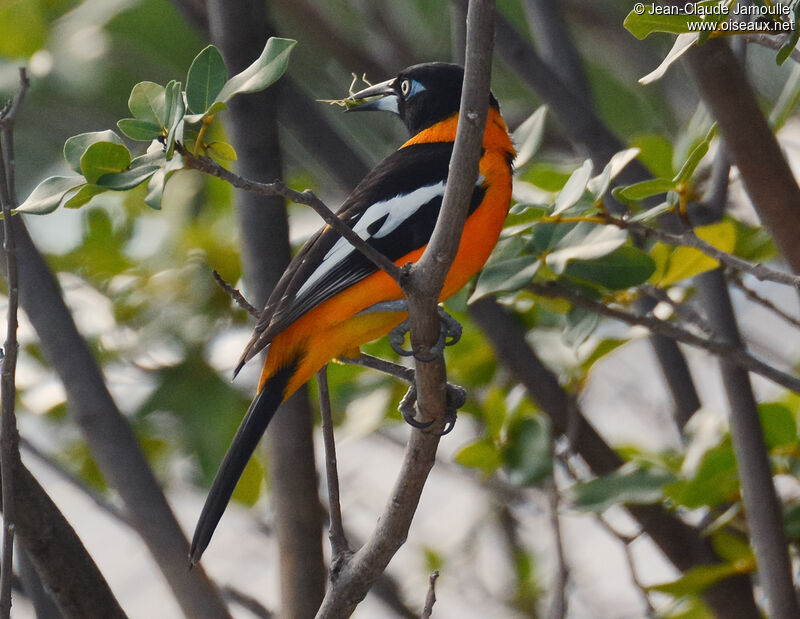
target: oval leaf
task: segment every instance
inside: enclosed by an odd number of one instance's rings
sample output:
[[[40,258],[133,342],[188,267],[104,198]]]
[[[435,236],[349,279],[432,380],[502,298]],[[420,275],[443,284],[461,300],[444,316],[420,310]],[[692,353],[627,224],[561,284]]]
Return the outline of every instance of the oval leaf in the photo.
[[[643,251],[631,246],[622,246],[611,253],[597,259],[589,261],[583,260],[574,260],[568,263],[565,269],[565,274],[614,290],[624,289],[644,283],[654,272],[656,268],[655,261]]]
[[[609,188],[611,181],[619,175],[622,171],[640,152],[640,148],[634,147],[618,152],[611,158],[601,174],[591,179],[587,185],[588,189],[594,194],[595,201],[600,200]]]
[[[268,41],[260,57],[246,69],[229,80],[223,87],[217,96],[217,100],[225,102],[236,94],[254,92],[265,89],[282,76],[287,67],[290,53],[297,41],[290,39],[271,37]]]
[[[531,282],[541,263],[535,257],[527,255],[503,261],[496,261],[486,266],[482,271],[479,277],[474,291],[469,300],[469,304],[489,294],[499,292],[509,292],[517,290]]]
[[[542,141],[547,110],[547,105],[541,106],[529,117],[513,132],[512,139],[513,143],[518,145],[517,155],[514,161],[514,166],[518,169],[525,165],[533,156],[537,151]]]
[[[494,472],[502,463],[500,454],[496,446],[490,440],[482,439],[465,446],[456,453],[454,457],[455,461],[462,466],[481,470],[487,476]]]
[[[106,189],[95,185],[84,185],[71,197],[63,204],[64,208],[69,208],[74,209],[79,208],[87,204],[93,197],[106,191]]]
[[[589,180],[591,176],[593,167],[591,161],[587,159],[582,166],[573,172],[556,199],[554,210],[552,215],[558,215],[572,206],[581,198],[586,189]]]
[[[164,87],[153,82],[145,81],[136,84],[133,88],[129,97],[128,106],[131,113],[136,119],[148,122],[158,126],[162,130],[166,130],[168,113],[166,98],[166,92]]]
[[[617,188],[613,193],[614,197],[621,201],[628,203],[642,200],[652,196],[665,193],[675,188],[676,182],[670,179],[662,178],[657,178],[644,181],[627,186]]]
[[[215,101],[226,82],[228,77],[227,69],[222,56],[215,46],[209,45],[195,57],[188,71],[186,87],[186,98],[189,110],[195,114],[205,112]]]
[[[618,471],[597,479],[582,483],[576,484],[570,488],[568,494],[574,506],[581,510],[600,513],[613,506],[620,504],[647,504],[660,502],[664,496],[662,489],[665,485],[674,480],[674,476],[670,473],[662,470],[638,468],[631,471]]]
[[[503,463],[511,483],[523,486],[539,484],[551,474],[552,466],[550,430],[546,421],[541,416],[520,418],[511,423],[508,429],[507,438],[502,454]]]
[[[124,145],[110,142],[98,142],[91,145],[80,159],[81,170],[88,183],[95,183],[102,175],[117,173],[126,170],[131,162],[131,154]]]
[[[81,166],[81,159],[88,148],[93,144],[99,142],[109,142],[121,145],[123,144],[122,140],[110,129],[105,131],[84,133],[68,138],[65,143],[63,151],[64,157],[69,165],[75,172],[82,173]]]
[[[130,118],[118,120],[117,125],[121,132],[129,138],[138,141],[152,141],[162,135],[162,130],[157,124],[142,120]]]
[[[162,167],[158,165],[149,165],[130,169],[119,173],[107,174],[100,177],[96,182],[97,185],[106,189],[118,191],[122,191],[132,189],[151,177],[157,171]]]
[[[609,254],[625,243],[628,234],[623,230],[611,225],[600,225],[581,222],[557,243],[555,250],[546,256],[546,263],[557,274],[563,273],[568,262],[573,259],[590,260]]]
[[[46,179],[39,184],[22,204],[14,210],[16,212],[21,212],[33,214],[45,214],[53,211],[57,208],[65,194],[79,186],[85,184],[85,179],[80,176],[55,176]]]

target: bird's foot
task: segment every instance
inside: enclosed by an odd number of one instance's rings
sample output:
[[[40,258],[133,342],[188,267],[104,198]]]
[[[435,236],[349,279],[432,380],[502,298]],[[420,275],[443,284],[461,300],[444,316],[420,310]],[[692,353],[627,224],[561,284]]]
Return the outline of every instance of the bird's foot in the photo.
[[[466,401],[466,390],[460,386],[448,383],[446,393],[446,401],[445,424],[441,434],[443,436],[449,433],[454,428],[457,418],[457,411],[463,406]],[[433,424],[433,420],[425,422],[418,421],[416,418],[417,408],[417,394],[415,385],[412,384],[399,404],[398,409],[406,423],[417,429],[423,430],[429,427]]]
[[[410,324],[407,318],[389,333],[389,340],[393,350],[401,356],[412,356],[421,361],[431,361],[442,354],[445,347],[453,345],[459,341],[463,331],[462,326],[457,320],[445,312],[440,306],[438,310],[440,322],[440,334],[437,343],[425,354],[412,350],[404,349],[405,335],[410,332]]]

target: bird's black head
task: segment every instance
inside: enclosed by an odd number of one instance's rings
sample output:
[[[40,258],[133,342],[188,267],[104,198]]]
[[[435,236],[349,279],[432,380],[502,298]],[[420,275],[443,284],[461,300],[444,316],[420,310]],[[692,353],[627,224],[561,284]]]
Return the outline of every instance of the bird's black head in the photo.
[[[394,78],[370,87],[352,95],[351,99],[359,100],[367,99],[350,107],[347,111],[386,110],[398,114],[412,135],[434,124],[451,116],[459,110],[464,69],[459,65],[437,62],[413,65],[403,70]]]

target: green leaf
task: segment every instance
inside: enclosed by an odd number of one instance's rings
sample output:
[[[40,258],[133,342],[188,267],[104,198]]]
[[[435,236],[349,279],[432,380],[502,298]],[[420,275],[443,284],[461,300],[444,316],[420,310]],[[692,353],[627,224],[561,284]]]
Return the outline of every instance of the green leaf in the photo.
[[[542,416],[517,418],[509,425],[507,436],[502,452],[502,461],[510,482],[516,485],[523,486],[537,485],[550,476],[552,469],[552,462],[550,446],[550,428]]]
[[[788,538],[793,541],[800,540],[800,504],[795,504],[790,506],[785,506],[785,510],[783,516],[784,529]]]
[[[717,554],[723,559],[730,562],[741,561],[753,561],[754,557],[754,552],[748,542],[747,538],[728,532],[724,528],[715,532],[711,537],[712,545]]]
[[[588,182],[591,176],[593,167],[591,160],[587,159],[582,166],[573,172],[556,199],[552,215],[557,215],[563,212],[575,204],[583,195],[586,190]]]
[[[716,583],[727,578],[750,571],[747,565],[736,563],[727,563],[699,566],[690,569],[677,579],[670,582],[644,587],[649,591],[656,591],[677,597],[700,594]]]
[[[150,179],[147,186],[148,192],[144,201],[149,207],[155,210],[161,210],[161,202],[163,195],[165,184],[165,170],[162,168],[154,173]]]
[[[130,169],[119,173],[106,174],[97,179],[96,184],[106,189],[118,191],[123,191],[131,189],[139,185],[148,179],[157,171],[162,167],[158,165],[149,165]]]
[[[518,290],[531,282],[541,263],[534,256],[526,255],[506,260],[492,262],[481,271],[475,289],[468,302],[471,303],[483,297],[500,291],[507,292]]]
[[[592,352],[581,362],[581,368],[584,372],[588,372],[595,363],[606,355],[610,353],[623,344],[627,343],[628,339],[622,339],[608,338],[599,342]]]
[[[706,155],[709,149],[710,140],[706,139],[699,143],[692,151],[684,164],[674,179],[674,183],[683,183],[688,181],[705,155]]]
[[[556,244],[554,251],[546,255],[546,264],[557,274],[563,273],[568,262],[575,259],[588,260],[599,258],[612,252],[625,243],[628,234],[623,230],[613,225],[604,225],[580,222]]]
[[[105,188],[94,185],[84,185],[71,197],[63,204],[64,208],[70,208],[74,209],[79,208],[89,203],[93,197],[106,191]]]
[[[171,80],[166,89],[167,117],[168,132],[165,142],[166,159],[172,159],[176,142],[182,142],[185,123],[185,106],[183,97],[180,88],[180,83]]]
[[[541,106],[518,127],[512,134],[512,142],[518,146],[514,166],[518,169],[524,166],[533,156],[538,150],[541,144],[544,132],[546,115],[548,109],[546,105]]]
[[[664,498],[663,487],[675,479],[671,473],[659,469],[647,468],[637,468],[632,470],[627,468],[588,482],[576,484],[570,488],[568,493],[574,506],[582,511],[602,512],[611,507],[622,504],[648,504],[660,502]]]
[[[576,348],[582,344],[594,331],[599,323],[599,316],[595,313],[582,308],[573,308],[568,312],[565,326],[562,335],[564,342],[569,346]]]
[[[149,81],[136,83],[131,92],[128,103],[129,109],[134,118],[157,126],[163,131],[167,129],[168,110],[166,100],[166,91],[163,86]]]
[[[703,507],[713,507],[737,499],[739,492],[739,481],[735,455],[729,441],[726,441],[720,445],[710,449],[704,454],[695,474],[691,479],[676,482],[666,487],[663,491],[677,504],[692,509]]]
[[[222,56],[215,46],[209,45],[195,57],[188,71],[186,86],[186,98],[189,110],[195,114],[205,112],[216,101],[217,97],[228,79],[227,69]]]
[[[463,447],[455,454],[454,459],[458,464],[467,468],[474,468],[480,470],[487,476],[492,474],[495,470],[501,466],[502,462],[501,456],[499,451],[492,441],[484,438]]]
[[[129,138],[138,141],[151,141],[158,138],[162,135],[162,130],[157,124],[147,121],[131,118],[118,120],[117,125],[121,132]]]
[[[588,184],[588,188],[594,195],[595,202],[600,200],[607,191],[613,179],[617,177],[622,171],[639,153],[641,149],[635,148],[630,148],[614,154],[601,174],[591,179]]]
[[[609,254],[594,260],[573,260],[568,263],[564,271],[566,274],[613,290],[624,289],[644,283],[652,275],[656,268],[655,262],[649,255],[635,247],[623,245]]]
[[[647,85],[659,79],[664,75],[671,65],[675,62],[695,44],[699,39],[699,33],[696,32],[692,33],[686,33],[678,35],[674,44],[670,51],[659,66],[655,70],[639,79],[639,83],[643,85]]]
[[[55,210],[59,205],[65,194],[78,187],[85,184],[85,179],[81,176],[54,176],[46,179],[39,184],[22,204],[14,210],[18,212],[33,214],[46,214]]]
[[[237,160],[237,154],[233,146],[225,142],[215,141],[206,145],[206,150],[211,157],[218,161],[224,161],[228,162]]]
[[[672,9],[656,4],[644,5],[645,10],[640,14],[633,10],[624,18],[623,25],[637,39],[642,40],[654,32],[660,32],[678,34],[689,32],[688,20],[697,21],[698,17],[684,14],[671,14],[655,11],[668,11]]]
[[[88,183],[96,183],[99,178],[107,174],[114,174],[126,170],[132,161],[131,154],[125,146],[114,142],[96,142],[88,147],[80,159],[80,167]]]
[[[783,64],[791,55],[800,39],[800,30],[796,26],[792,31],[787,41],[780,49],[776,57],[776,61],[779,66]]]
[[[253,92],[265,89],[282,76],[286,69],[291,51],[297,42],[290,39],[271,37],[268,41],[260,57],[251,65],[240,73],[232,77],[223,87],[217,96],[217,100],[226,101],[237,94]]]
[[[676,185],[675,181],[665,178],[656,178],[643,181],[628,186],[616,188],[612,193],[619,200],[628,203],[636,202],[652,196],[662,194],[674,189]]]
[[[108,142],[116,144],[123,145],[122,139],[110,130],[105,131],[84,133],[68,138],[64,144],[63,153],[65,159],[74,172],[82,173],[81,164],[81,159],[86,151],[92,144],[100,142]]]
[[[798,442],[797,424],[791,410],[783,404],[777,403],[761,403],[759,407],[759,416],[764,436],[765,444],[769,450],[794,445]]]
[[[668,247],[658,242],[651,250],[650,254],[658,264],[666,255],[666,264],[661,263],[662,268],[657,269],[650,281],[659,287],[667,287],[680,281],[715,268],[719,265],[717,260],[694,248],[682,246],[669,253]],[[736,245],[736,228],[730,221],[726,220],[719,223],[701,227],[695,229],[695,235],[724,252],[730,253]]]

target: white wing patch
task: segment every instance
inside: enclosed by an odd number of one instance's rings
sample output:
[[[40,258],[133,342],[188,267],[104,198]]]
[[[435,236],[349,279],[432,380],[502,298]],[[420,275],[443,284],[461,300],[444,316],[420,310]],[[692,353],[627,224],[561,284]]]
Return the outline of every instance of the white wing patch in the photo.
[[[374,238],[381,238],[391,233],[423,206],[438,196],[444,196],[445,180],[441,182],[419,188],[409,193],[393,197],[388,200],[375,203],[369,206],[352,229],[363,239]],[[346,239],[340,237],[326,254],[318,267],[303,284],[296,294],[296,298],[303,294],[356,250]],[[368,230],[369,226],[383,217],[387,217],[379,229],[371,235]]]

